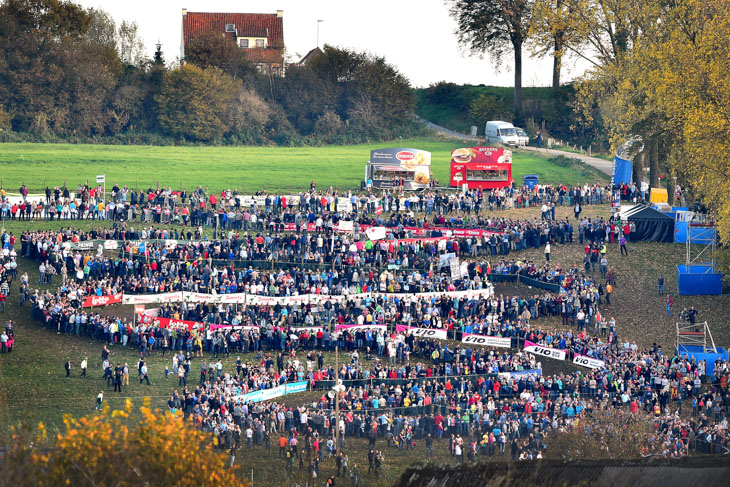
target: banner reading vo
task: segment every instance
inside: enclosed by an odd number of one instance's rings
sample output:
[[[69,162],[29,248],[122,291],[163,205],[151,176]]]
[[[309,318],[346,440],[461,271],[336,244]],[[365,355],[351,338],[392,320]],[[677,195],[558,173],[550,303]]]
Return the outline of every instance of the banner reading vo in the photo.
[[[511,348],[511,338],[507,337],[501,337],[489,336],[474,334],[464,334],[462,337],[462,343],[490,347]]]
[[[541,346],[534,343],[530,341],[525,341],[524,351],[527,352],[558,360],[566,360],[567,351],[565,350],[550,348]]]
[[[404,325],[396,325],[396,331],[399,333],[409,332],[411,335],[416,336],[427,338],[447,339],[447,330],[443,329],[422,328],[416,327],[411,327]]]
[[[596,359],[588,356],[576,354],[573,359],[573,363],[580,366],[587,367],[593,369],[601,369],[605,367],[605,362],[602,360]]]

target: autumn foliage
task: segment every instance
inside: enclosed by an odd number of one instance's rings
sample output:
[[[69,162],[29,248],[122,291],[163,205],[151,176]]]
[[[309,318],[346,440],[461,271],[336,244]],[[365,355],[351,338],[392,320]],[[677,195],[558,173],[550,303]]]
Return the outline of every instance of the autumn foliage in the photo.
[[[0,484],[51,486],[69,485],[76,486],[156,486],[247,485],[236,477],[234,470],[227,465],[226,456],[214,451],[209,436],[197,430],[179,414],[151,410],[146,401],[136,416],[129,399],[124,409],[111,411],[106,407],[102,413],[79,418],[65,417],[65,431],[52,441],[52,446],[46,449],[35,447],[45,441],[46,432],[43,422],[39,424],[37,434],[32,439],[27,431],[16,430],[6,456],[0,462],[0,469],[4,474]]]

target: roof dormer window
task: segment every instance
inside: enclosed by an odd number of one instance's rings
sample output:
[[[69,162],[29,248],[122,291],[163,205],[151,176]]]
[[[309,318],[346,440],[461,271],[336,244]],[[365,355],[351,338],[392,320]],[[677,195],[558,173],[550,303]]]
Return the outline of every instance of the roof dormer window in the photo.
[[[235,24],[226,24],[225,27],[225,31],[228,32],[235,32]]]

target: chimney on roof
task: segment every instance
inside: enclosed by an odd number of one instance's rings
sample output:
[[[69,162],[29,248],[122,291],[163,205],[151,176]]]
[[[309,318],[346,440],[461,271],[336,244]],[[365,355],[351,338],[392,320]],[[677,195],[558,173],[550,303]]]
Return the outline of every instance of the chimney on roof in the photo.
[[[182,8],[182,14],[183,18],[185,18],[187,14],[187,10],[186,8]]]
[[[276,11],[276,15],[278,18],[282,18],[283,16],[283,10],[278,10]]]

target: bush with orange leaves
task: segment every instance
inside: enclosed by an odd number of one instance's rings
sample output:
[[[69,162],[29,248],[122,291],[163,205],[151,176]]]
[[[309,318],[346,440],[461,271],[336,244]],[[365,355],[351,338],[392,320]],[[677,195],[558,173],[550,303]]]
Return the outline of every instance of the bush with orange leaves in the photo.
[[[224,485],[228,486],[247,485],[244,481],[236,478],[234,470],[228,466],[225,455],[215,452],[209,436],[197,430],[180,415],[150,409],[147,398],[137,417],[132,413],[132,403],[128,399],[124,409],[111,411],[107,408],[100,414],[79,418],[65,417],[65,432],[58,435],[50,448],[44,450],[35,446],[44,442],[46,433],[44,425],[40,423],[34,439],[27,430],[15,430],[6,453],[0,460],[0,485],[77,486],[179,486]]]

